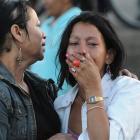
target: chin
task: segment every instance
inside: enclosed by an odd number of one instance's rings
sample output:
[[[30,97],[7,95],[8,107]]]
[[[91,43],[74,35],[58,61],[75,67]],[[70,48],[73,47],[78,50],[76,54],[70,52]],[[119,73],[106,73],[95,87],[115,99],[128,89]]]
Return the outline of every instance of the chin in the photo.
[[[44,59],[44,55],[42,54],[43,55],[39,55],[36,57],[36,61],[40,61]]]
[[[40,61],[44,59],[44,55],[40,56],[38,60]]]

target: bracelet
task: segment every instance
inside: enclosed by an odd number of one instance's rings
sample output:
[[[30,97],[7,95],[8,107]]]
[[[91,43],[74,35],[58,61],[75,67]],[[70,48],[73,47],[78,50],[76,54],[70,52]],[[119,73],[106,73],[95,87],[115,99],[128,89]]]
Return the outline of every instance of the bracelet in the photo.
[[[98,106],[94,106],[90,108],[86,111],[89,112],[90,110],[97,109],[95,108],[103,109],[104,111],[104,107]]]
[[[95,104],[104,100],[105,99],[101,96],[89,96],[91,97],[87,98],[86,102],[87,100],[87,104]]]

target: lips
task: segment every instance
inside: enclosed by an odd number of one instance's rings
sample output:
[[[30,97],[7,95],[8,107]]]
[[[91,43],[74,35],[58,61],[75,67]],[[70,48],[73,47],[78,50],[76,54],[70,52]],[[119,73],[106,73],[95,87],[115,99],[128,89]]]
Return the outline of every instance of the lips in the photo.
[[[43,41],[42,46],[45,46],[45,42],[44,43]]]

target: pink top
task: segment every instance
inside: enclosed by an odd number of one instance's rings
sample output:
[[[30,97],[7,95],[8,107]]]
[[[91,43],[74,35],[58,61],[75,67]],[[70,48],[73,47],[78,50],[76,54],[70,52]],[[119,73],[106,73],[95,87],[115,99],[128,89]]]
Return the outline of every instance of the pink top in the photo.
[[[75,133],[70,129],[68,127],[68,133],[71,134],[74,139],[74,140],[78,140],[79,135]]]

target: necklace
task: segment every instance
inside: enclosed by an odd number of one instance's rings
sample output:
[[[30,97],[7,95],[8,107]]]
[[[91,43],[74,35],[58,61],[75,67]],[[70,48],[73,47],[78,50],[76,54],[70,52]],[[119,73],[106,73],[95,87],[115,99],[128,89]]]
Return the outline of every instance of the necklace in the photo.
[[[23,79],[22,82],[18,83],[18,87],[27,93],[29,93],[29,89],[27,85],[24,81]]]

